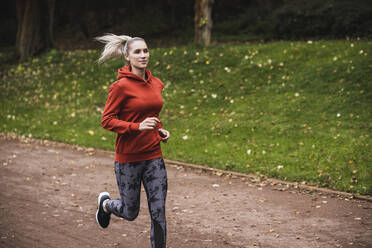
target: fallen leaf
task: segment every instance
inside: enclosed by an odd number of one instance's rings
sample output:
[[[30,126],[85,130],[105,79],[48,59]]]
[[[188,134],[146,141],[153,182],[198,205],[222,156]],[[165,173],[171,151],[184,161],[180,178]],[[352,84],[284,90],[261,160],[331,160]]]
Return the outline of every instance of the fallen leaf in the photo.
[[[180,207],[175,207],[171,210],[174,212],[178,210],[179,208]]]

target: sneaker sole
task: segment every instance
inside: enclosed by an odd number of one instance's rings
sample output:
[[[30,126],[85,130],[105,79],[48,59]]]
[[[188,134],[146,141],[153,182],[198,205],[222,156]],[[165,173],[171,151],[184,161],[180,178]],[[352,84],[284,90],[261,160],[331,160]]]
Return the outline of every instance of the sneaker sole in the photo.
[[[100,202],[102,197],[106,195],[109,197],[110,197],[110,194],[107,192],[101,192],[98,197],[97,207],[96,216],[96,221],[100,228],[104,229],[99,223],[98,219],[98,215]]]
[[[105,195],[107,195],[110,199],[110,194],[107,192],[101,192],[98,197],[98,202],[97,203],[98,209],[100,204],[101,198]]]

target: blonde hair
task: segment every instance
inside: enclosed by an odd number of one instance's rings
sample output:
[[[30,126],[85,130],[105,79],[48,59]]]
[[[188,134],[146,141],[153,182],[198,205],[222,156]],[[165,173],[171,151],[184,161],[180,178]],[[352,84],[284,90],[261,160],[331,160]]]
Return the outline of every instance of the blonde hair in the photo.
[[[102,63],[109,59],[118,57],[122,57],[128,55],[129,53],[129,47],[128,49],[129,44],[136,40],[140,40],[144,41],[144,39],[139,37],[132,37],[125,35],[120,35],[120,36],[113,34],[109,33],[102,36],[98,37],[94,39],[100,42],[105,43],[105,46],[103,51],[99,59],[98,60],[99,63]]]

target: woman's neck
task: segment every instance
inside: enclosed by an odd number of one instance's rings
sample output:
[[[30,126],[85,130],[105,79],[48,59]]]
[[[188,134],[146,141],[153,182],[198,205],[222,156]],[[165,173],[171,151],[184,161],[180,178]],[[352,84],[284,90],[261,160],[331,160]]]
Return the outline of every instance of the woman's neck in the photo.
[[[144,79],[145,79],[145,73],[146,75],[145,70],[146,69],[141,69],[131,66],[131,69],[132,73],[133,73],[138,76]]]

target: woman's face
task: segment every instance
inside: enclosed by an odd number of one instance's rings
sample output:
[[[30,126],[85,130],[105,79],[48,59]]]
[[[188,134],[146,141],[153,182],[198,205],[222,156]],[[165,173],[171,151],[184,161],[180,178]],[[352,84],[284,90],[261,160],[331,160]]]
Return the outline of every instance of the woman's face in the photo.
[[[138,69],[145,69],[147,66],[150,54],[146,43],[142,40],[136,40],[131,43],[130,44],[128,48],[128,55],[125,56],[126,60],[130,62],[131,67],[135,67]]]

